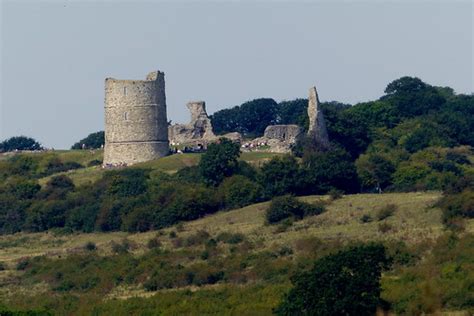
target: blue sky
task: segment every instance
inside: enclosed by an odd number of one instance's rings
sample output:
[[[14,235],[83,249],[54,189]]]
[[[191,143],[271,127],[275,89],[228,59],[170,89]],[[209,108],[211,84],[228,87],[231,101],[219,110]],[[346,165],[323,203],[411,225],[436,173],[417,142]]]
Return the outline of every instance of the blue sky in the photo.
[[[390,81],[405,75],[416,76],[433,85],[450,86],[460,93],[473,93],[473,1],[304,1],[219,2],[201,1],[146,2],[80,1],[5,1],[1,3],[1,95],[0,140],[15,135],[33,136],[48,147],[67,148],[91,132],[103,129],[104,78],[111,77],[122,79],[144,79],[147,73],[157,69],[165,71],[168,117],[174,122],[186,122],[190,117],[185,105],[188,100],[205,100],[209,113],[259,97],[272,97],[278,101],[306,97],[310,86],[316,85],[322,101],[336,100],[353,104],[378,98]]]

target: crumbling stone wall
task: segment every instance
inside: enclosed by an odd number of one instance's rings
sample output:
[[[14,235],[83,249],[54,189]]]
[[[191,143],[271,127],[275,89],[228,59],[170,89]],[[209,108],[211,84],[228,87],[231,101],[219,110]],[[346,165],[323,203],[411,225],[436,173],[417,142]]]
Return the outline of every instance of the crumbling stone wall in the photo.
[[[179,143],[184,144],[199,141],[210,141],[216,139],[216,137],[212,130],[212,125],[206,111],[205,102],[203,101],[195,101],[187,103],[187,107],[191,114],[191,121],[187,124],[176,124],[169,127],[169,139],[171,143]]]
[[[146,80],[119,80],[108,77],[105,81],[105,134],[104,165],[111,165],[132,164],[158,158],[167,155],[169,151],[166,105],[164,73],[158,71],[148,74]]]
[[[267,150],[273,152],[286,153],[291,152],[291,148],[298,140],[301,136],[302,132],[301,128],[297,125],[270,125],[266,127],[264,132],[264,136],[253,140],[250,144],[244,144],[244,149],[257,150]]]
[[[299,136],[300,136],[301,132],[301,128],[297,125],[270,125],[265,129],[264,133],[264,137],[270,139],[277,139],[281,141],[292,142],[296,141]]]

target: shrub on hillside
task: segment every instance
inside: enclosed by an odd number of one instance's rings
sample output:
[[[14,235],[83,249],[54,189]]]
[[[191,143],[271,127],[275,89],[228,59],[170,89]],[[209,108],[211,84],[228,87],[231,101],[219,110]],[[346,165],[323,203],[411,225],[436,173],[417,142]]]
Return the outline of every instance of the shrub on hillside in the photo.
[[[272,200],[269,207],[266,212],[266,218],[268,223],[272,224],[277,223],[283,220],[288,218],[301,219],[306,216],[317,215],[322,213],[325,209],[323,204],[311,204],[300,201],[294,197],[289,195],[277,197]]]
[[[89,161],[87,164],[88,167],[98,166],[102,165],[102,161],[97,159],[96,159]]]
[[[454,228],[456,219],[465,218],[474,218],[474,192],[471,188],[467,188],[459,193],[446,195],[437,203],[441,208],[443,212],[442,217],[443,222],[446,226]]]
[[[95,243],[90,241],[89,242],[88,241],[84,247],[85,250],[89,251],[93,251],[97,250],[97,247]]]
[[[300,273],[292,278],[293,287],[275,311],[279,315],[297,315],[301,314],[314,315],[374,315],[377,308],[381,303],[380,295],[381,291],[380,282],[382,270],[388,266],[389,262],[383,246],[378,244],[370,244],[361,246],[356,246],[322,258],[315,262],[314,266],[310,271]]]
[[[219,187],[218,192],[222,199],[225,208],[227,209],[240,208],[247,205],[257,202],[261,200],[262,190],[261,186],[245,177],[240,175],[234,175],[234,176],[227,178],[223,181]]]
[[[263,193],[266,198],[287,194],[295,194],[299,191],[300,185],[301,174],[298,162],[294,156],[290,155],[286,155],[282,157],[275,157],[273,158],[262,166],[259,174],[258,181],[263,188]]]
[[[359,185],[355,166],[349,154],[344,149],[335,147],[325,151],[316,151],[304,153],[300,176],[300,187],[299,194],[324,194],[333,189],[341,190],[348,193],[355,192],[359,189]]]
[[[378,221],[381,221],[393,215],[397,209],[398,208],[397,205],[393,204],[387,204],[378,211],[376,217]]]
[[[372,221],[372,219],[370,215],[366,214],[365,214],[360,218],[360,222],[363,223],[368,223]]]
[[[203,154],[199,163],[199,169],[205,183],[211,186],[217,186],[223,181],[225,177],[229,177],[237,171],[238,167],[238,158],[240,155],[240,149],[239,145],[226,138],[220,138],[218,143],[210,144],[205,154]]]
[[[104,175],[103,180],[107,185],[107,194],[114,195],[120,197],[129,197],[136,196],[142,194],[147,190],[147,186],[146,181],[148,178],[148,170],[141,169],[135,168],[128,168],[123,170],[113,171],[109,171]]]

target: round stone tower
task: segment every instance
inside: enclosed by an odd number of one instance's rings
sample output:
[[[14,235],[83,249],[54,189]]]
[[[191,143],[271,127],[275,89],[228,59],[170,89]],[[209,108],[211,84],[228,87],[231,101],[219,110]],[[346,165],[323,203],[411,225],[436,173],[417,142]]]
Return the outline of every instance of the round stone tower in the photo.
[[[105,134],[104,165],[130,165],[136,163],[155,159],[167,155],[169,151],[168,136],[164,73],[158,71],[148,74],[146,80],[119,80],[108,77],[105,81]]]

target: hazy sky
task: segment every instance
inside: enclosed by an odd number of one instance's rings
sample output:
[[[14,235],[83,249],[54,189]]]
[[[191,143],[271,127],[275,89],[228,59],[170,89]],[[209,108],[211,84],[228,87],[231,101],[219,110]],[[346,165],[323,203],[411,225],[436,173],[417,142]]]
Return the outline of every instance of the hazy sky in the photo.
[[[259,97],[272,97],[277,101],[307,96],[309,86],[316,85],[322,101],[336,100],[353,104],[378,98],[388,83],[404,75],[417,76],[429,84],[453,87],[459,93],[473,93],[473,1],[377,1],[351,2],[346,1],[266,2],[235,1],[195,2],[35,1],[1,1],[1,95],[0,140],[15,135],[33,136],[46,146],[67,148],[91,132],[103,129],[104,78],[111,77],[122,79],[144,79],[147,73],[157,69],[165,72],[168,118],[176,122],[187,122],[190,116],[185,106],[186,101],[201,99],[206,101],[208,113]]]

